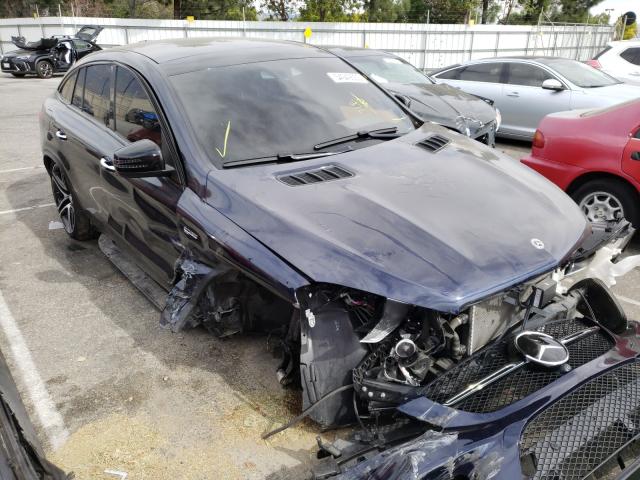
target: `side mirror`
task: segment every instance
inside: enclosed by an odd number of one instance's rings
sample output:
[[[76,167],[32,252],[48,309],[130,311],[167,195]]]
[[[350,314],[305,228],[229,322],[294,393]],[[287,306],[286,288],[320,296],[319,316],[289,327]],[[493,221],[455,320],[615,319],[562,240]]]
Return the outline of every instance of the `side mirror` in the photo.
[[[547,90],[560,91],[566,89],[563,85],[559,80],[555,79],[545,79],[542,84],[542,88]]]
[[[165,165],[160,148],[156,143],[148,139],[143,139],[132,143],[114,152],[113,159],[113,166],[120,175],[127,177],[139,177],[168,176],[173,172],[173,168],[165,169]]]

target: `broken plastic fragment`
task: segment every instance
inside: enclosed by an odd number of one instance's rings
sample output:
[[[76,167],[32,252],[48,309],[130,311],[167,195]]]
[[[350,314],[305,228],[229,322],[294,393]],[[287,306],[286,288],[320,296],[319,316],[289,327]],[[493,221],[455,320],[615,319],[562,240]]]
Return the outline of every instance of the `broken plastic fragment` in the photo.
[[[629,256],[616,263],[612,260],[623,252],[616,241],[615,243],[603,246],[599,249],[584,267],[569,274],[565,274],[561,271],[554,272],[552,278],[557,281],[557,294],[564,294],[574,285],[580,281],[589,278],[595,278],[600,280],[609,288],[613,286],[617,283],[616,278],[625,275],[635,268],[640,267],[640,255]]]
[[[160,322],[161,326],[169,328],[174,332],[180,331],[187,326],[191,327],[196,326],[198,322],[193,316],[195,308],[201,295],[210,282],[217,276],[229,271],[230,267],[226,265],[209,266],[194,260],[191,250],[185,249],[177,261],[175,267],[174,286],[167,297],[166,304],[162,312]]]

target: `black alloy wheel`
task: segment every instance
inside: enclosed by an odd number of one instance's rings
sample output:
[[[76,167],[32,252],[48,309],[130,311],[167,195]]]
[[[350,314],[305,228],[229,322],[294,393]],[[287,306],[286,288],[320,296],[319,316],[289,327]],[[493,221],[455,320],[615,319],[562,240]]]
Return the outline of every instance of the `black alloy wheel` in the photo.
[[[53,67],[52,63],[47,60],[40,60],[36,65],[36,72],[39,77],[45,79],[53,77]]]
[[[53,195],[55,204],[65,231],[69,236],[77,240],[86,240],[95,237],[92,226],[88,217],[78,206],[74,200],[73,192],[65,174],[60,166],[56,163],[54,163],[49,173],[50,175]]]

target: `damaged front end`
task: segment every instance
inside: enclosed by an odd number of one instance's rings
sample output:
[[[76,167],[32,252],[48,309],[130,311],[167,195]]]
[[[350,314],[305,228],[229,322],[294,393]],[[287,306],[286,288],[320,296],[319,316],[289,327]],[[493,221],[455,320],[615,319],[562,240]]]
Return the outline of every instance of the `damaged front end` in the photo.
[[[592,236],[558,268],[456,312],[439,312],[335,286],[314,285],[299,291],[301,340],[300,368],[305,407],[310,417],[326,427],[357,422],[361,426],[352,440],[329,445],[319,442],[322,460],[314,471],[317,479],[342,474],[341,478],[523,478],[579,478],[602,467],[612,455],[618,455],[640,432],[632,421],[622,440],[601,439],[599,430],[576,441],[576,431],[563,424],[560,432],[538,431],[528,451],[518,450],[517,428],[522,429],[536,413],[552,407],[562,394],[619,363],[635,358],[640,350],[635,322],[629,325],[625,313],[609,289],[617,278],[640,265],[640,256],[617,259],[634,232],[629,223],[624,221],[593,226]],[[543,456],[540,451],[551,436],[563,448]],[[640,397],[636,397],[624,415],[637,415],[640,410]],[[600,426],[603,430],[614,428],[618,417],[611,411],[611,418]],[[574,466],[571,459],[580,454],[589,456],[589,462]],[[595,401],[605,404],[610,392]],[[510,444],[502,446],[507,431]],[[634,378],[640,394],[640,377]],[[569,425],[579,420],[566,417]]]
[[[227,262],[200,263],[187,248],[176,265],[176,276],[162,316],[162,324],[174,330],[200,324],[219,337],[259,330],[279,339],[282,361],[276,373],[281,384],[301,384],[304,410],[293,422],[263,436],[268,437],[307,416],[326,428],[357,424],[351,439],[328,444],[319,439],[319,461],[314,470],[315,479],[417,478],[582,478],[593,473],[597,479],[626,463],[640,430],[635,416],[640,415],[640,363],[634,363],[640,351],[640,325],[629,321],[610,288],[617,278],[640,265],[640,256],[619,258],[634,232],[630,224],[624,221],[593,225],[589,236],[554,269],[451,312],[412,305],[353,288],[314,282],[298,285],[293,301],[271,289],[267,283]],[[589,416],[583,412],[606,411],[591,430]],[[559,448],[547,448],[550,441]],[[585,456],[590,460],[575,462]]]

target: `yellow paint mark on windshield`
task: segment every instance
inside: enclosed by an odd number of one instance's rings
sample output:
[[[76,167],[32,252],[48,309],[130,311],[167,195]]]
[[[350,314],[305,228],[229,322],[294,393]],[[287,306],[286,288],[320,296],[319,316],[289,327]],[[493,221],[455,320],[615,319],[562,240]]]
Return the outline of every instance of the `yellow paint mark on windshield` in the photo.
[[[368,102],[364,99],[352,93],[351,94],[353,98],[351,102],[351,106],[358,108],[369,108],[369,106]]]
[[[216,148],[216,150],[221,157],[222,158],[226,157],[227,144],[231,126],[231,122],[229,119],[226,129],[224,140],[223,150],[221,152],[220,149]]]

